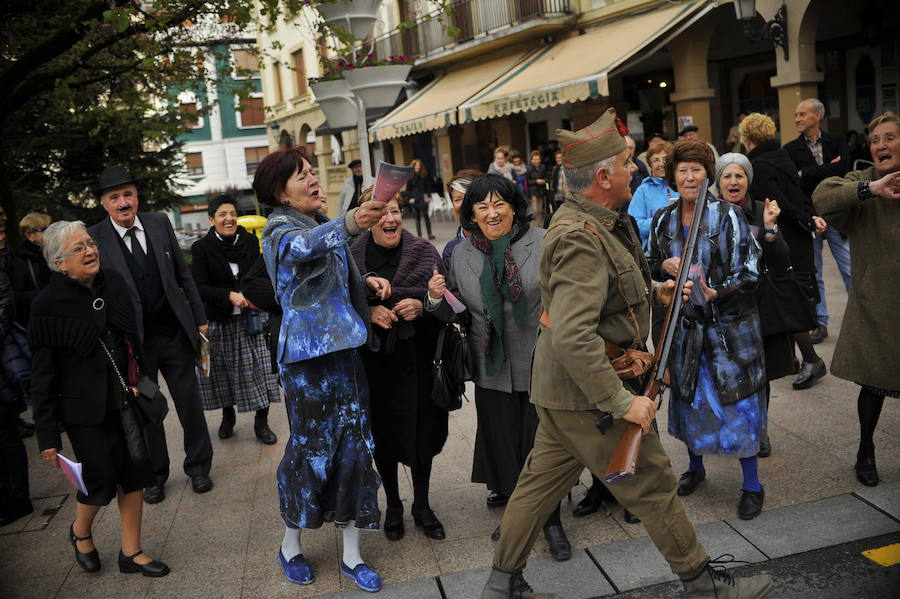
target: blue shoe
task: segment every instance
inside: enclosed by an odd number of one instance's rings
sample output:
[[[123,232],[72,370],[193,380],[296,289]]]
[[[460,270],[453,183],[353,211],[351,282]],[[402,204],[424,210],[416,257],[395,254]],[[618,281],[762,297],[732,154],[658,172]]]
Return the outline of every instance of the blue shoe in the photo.
[[[361,563],[352,569],[347,566],[343,561],[340,562],[341,570],[344,575],[354,580],[358,587],[363,590],[369,592],[379,592],[382,588],[382,580],[379,574],[370,569],[365,563]]]
[[[314,580],[314,575],[312,569],[302,554],[295,555],[290,561],[285,559],[279,548],[279,560],[283,568],[286,578],[291,582],[302,585],[311,584]]]

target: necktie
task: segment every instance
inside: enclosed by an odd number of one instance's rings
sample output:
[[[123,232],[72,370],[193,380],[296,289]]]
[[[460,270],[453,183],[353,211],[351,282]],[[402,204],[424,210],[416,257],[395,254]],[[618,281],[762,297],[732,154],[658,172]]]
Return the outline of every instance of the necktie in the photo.
[[[131,251],[142,270],[145,266],[146,254],[137,237],[137,227],[131,227],[126,233],[131,239]]]

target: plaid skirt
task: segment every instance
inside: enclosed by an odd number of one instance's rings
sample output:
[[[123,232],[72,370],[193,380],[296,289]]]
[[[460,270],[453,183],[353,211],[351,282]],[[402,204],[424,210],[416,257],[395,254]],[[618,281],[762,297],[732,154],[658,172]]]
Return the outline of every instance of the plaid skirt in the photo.
[[[253,411],[268,407],[270,403],[280,402],[280,396],[277,375],[271,372],[271,360],[264,334],[250,335],[246,333],[246,316],[242,313],[233,315],[225,322],[209,322],[208,337],[212,346],[210,376],[206,377],[198,372],[198,386],[203,410],[216,410],[236,405],[239,412]],[[269,316],[263,311],[258,312],[264,324]]]

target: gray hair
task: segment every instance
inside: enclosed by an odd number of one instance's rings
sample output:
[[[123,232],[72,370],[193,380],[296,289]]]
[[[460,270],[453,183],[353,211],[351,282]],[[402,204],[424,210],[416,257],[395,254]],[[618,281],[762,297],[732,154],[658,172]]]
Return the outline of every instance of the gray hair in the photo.
[[[42,251],[43,256],[46,261],[49,268],[57,273],[62,271],[55,265],[55,262],[64,258],[64,250],[66,242],[71,234],[75,231],[79,229],[86,231],[86,226],[84,222],[80,221],[56,221],[49,225],[45,231],[43,236]]]
[[[749,159],[743,154],[731,152],[721,155],[715,164],[716,172],[716,184],[718,184],[724,170],[729,164],[737,164],[743,169],[748,179],[748,184],[752,184],[754,174],[752,165]]]
[[[609,174],[614,171],[614,155],[594,163],[579,167],[569,168],[563,168],[562,170],[566,187],[570,193],[580,193],[590,188],[593,182],[596,172],[601,169],[606,169]]]
[[[819,99],[815,98],[809,98],[802,101],[801,103],[806,103],[810,104],[812,111],[821,116],[819,117],[824,117],[826,110],[824,105]]]

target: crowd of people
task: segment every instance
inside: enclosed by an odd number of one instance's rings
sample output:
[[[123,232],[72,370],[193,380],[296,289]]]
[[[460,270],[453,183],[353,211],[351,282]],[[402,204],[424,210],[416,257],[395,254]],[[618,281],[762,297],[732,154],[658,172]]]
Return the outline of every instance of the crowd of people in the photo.
[[[621,503],[628,522],[641,522],[691,597],[764,596],[773,586],[768,576],[735,579],[707,556],[681,503],[705,481],[704,455],[738,458],[743,476],[736,514],[748,520],[760,515],[766,498],[757,460],[773,453],[767,425],[771,381],[796,373],[793,388],[807,389],[826,373],[813,345],[827,336],[819,236],[825,235],[840,266],[846,247],[848,303],[832,366],[833,374],[861,385],[858,401],[860,440],[854,472],[862,485],[878,485],[873,435],[885,397],[900,397],[896,368],[875,357],[900,331],[888,290],[900,284],[896,262],[879,250],[897,239],[900,191],[900,120],[891,112],[875,118],[867,131],[872,167],[850,172],[848,149],[821,131],[823,105],[812,98],[797,106],[798,139],[781,149],[771,117],[756,113],[743,116],[729,151],[719,156],[692,129],[672,143],[654,135],[642,156],[611,108],[585,130],[557,130],[558,141],[535,150],[526,165],[521,154],[499,148],[486,172],[461,170],[446,185],[460,227],[442,252],[433,246],[427,204],[434,182],[418,159],[404,192],[378,202],[355,171],[341,194],[339,216],[328,219],[325,196],[303,147],[277,150],[260,162],[252,184],[259,201],[272,209],[260,240],[237,223],[237,200],[223,194],[208,203],[209,233],[194,244],[188,266],[165,215],[139,212],[140,181],[119,165],[103,170],[94,192],[108,215],[91,226],[31,212],[18,223],[23,240],[13,253],[5,244],[5,219],[0,222],[0,352],[0,526],[31,513],[24,436],[36,433],[42,459],[59,468],[64,433],[85,476],[68,536],[78,565],[89,573],[102,567],[91,529],[98,510],[116,498],[121,518],[120,572],[165,577],[170,567],[142,552],[140,529],[143,505],[164,501],[170,466],[163,422],[150,416],[159,374],[165,378],[183,435],[185,472],[195,493],[210,492],[213,448],[203,411],[221,412],[220,439],[233,437],[239,413],[254,412],[254,437],[270,446],[279,440],[268,424],[269,405],[283,400],[291,429],[275,476],[284,531],[278,557],[288,581],[309,585],[319,566],[303,554],[302,534],[332,522],[342,531],[341,572],[364,591],[380,591],[382,578],[363,558],[359,531],[380,529],[393,542],[407,534],[397,472],[401,464],[411,469],[412,522],[429,539],[442,540],[447,531],[430,504],[431,465],[449,437],[449,413],[432,399],[434,350],[446,327],[462,327],[472,352],[477,422],[471,481],[485,486],[486,506],[505,509],[483,599],[554,597],[533,591],[521,575],[531,547],[542,531],[555,560],[568,560],[573,552],[560,520],[560,503],[587,467],[595,478],[575,515],[588,515],[604,500]],[[690,464],[677,481],[655,430],[656,401],[643,395],[642,369],[620,367],[619,356],[642,355],[657,342],[695,212],[702,215],[683,311],[674,325],[667,432],[685,444]],[[637,476],[606,486],[601,479],[619,438],[630,425],[643,429]],[[418,236],[403,228],[407,211],[414,212]],[[21,418],[29,403],[33,406],[34,426]],[[378,488],[383,486],[387,508],[382,518]]]

